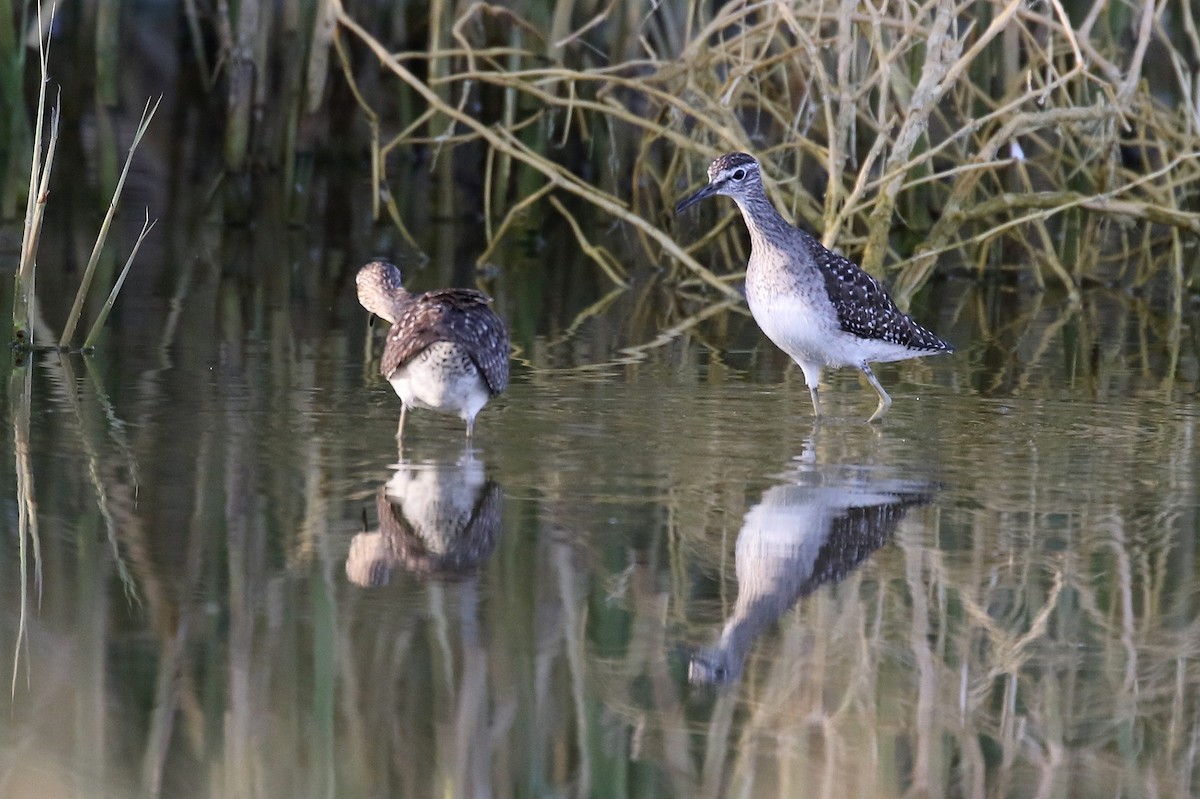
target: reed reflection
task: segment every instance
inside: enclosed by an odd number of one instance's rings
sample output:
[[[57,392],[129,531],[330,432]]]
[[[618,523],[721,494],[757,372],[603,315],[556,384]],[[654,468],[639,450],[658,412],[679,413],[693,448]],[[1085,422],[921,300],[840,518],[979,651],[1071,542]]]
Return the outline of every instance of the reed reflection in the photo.
[[[468,449],[457,461],[401,462],[376,496],[378,530],[358,533],[351,541],[346,563],[346,574],[351,581],[363,587],[387,585],[393,569],[399,568],[417,575],[451,579],[469,575],[491,555],[501,532],[503,493],[499,485],[486,474],[485,464]]]
[[[874,478],[857,469],[838,472],[810,466],[795,475],[796,483],[768,488],[761,501],[747,512],[735,544],[735,567],[738,589],[734,608],[715,643],[694,653],[689,661],[689,682],[698,685],[725,686],[740,679],[745,660],[756,639],[804,596],[826,583],[835,584],[847,576],[890,538],[909,508],[929,502],[932,496],[931,486],[915,482]]]

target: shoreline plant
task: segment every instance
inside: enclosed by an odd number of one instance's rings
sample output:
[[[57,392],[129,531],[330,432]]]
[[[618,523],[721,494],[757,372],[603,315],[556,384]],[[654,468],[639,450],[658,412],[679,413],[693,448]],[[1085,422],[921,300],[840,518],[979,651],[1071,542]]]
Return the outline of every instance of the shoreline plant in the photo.
[[[1073,301],[1088,281],[1142,286],[1163,274],[1175,309],[1199,275],[1183,259],[1200,234],[1200,110],[1188,63],[1200,54],[1200,40],[1189,8],[1170,34],[1167,5],[1146,4],[1126,18],[1106,2],[1081,4],[939,0],[893,3],[732,2],[708,14],[700,3],[654,8],[637,20],[612,4],[589,17],[572,2],[557,3],[550,17],[475,2],[455,16],[444,5],[430,11],[430,31],[448,24],[449,36],[430,36],[428,50],[395,52],[338,0],[329,1],[336,30],[329,46],[365,49],[369,58],[339,60],[371,130],[373,174],[379,196],[396,196],[387,160],[401,148],[428,147],[438,159],[448,148],[477,143],[486,149],[483,183],[488,241],[481,265],[533,204],[544,200],[573,227],[583,248],[617,284],[616,258],[581,230],[564,197],[628,226],[653,261],[668,260],[728,297],[729,280],[703,264],[744,264],[744,242],[722,234],[734,212],[725,210],[710,234],[691,247],[679,247],[669,210],[677,197],[700,182],[710,157],[727,150],[749,150],[762,160],[771,197],[794,220],[811,223],[827,246],[836,246],[894,285],[898,301],[906,307],[949,252],[980,275],[1026,260],[1035,285],[1061,284]],[[371,101],[362,85],[379,82],[373,71],[398,81],[414,117],[398,119],[385,82]],[[1154,52],[1156,77],[1166,70],[1176,105],[1158,98],[1164,87],[1146,76],[1149,53]],[[587,178],[565,152],[586,151],[594,168]]]

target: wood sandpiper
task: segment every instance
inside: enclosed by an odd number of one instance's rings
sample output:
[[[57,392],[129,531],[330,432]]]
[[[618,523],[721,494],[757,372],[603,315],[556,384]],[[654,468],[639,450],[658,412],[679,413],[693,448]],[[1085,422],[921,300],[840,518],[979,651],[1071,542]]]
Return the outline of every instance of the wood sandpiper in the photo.
[[[923,355],[953,352],[952,347],[899,310],[880,283],[851,261],[827,249],[811,235],[788,224],[764,192],[759,162],[747,153],[733,152],[718,157],[708,168],[709,184],[676,205],[676,214],[713,195],[727,195],[737,203],[750,234],[751,249],[746,276],[746,296],[753,317],[766,336],[799,365],[808,385],[815,414],[821,416],[818,387],[824,367],[853,366],[860,369],[879,396],[879,404],[868,422],[880,419],[891,405],[891,399],[870,368],[870,363],[902,360]]]
[[[408,409],[419,408],[460,416],[466,423],[466,438],[471,441],[475,417],[492,397],[502,392],[508,384],[510,339],[506,326],[490,307],[491,297],[472,289],[452,288],[412,294],[403,287],[400,269],[385,261],[374,261],[361,268],[356,277],[357,293],[362,307],[391,323],[381,361],[381,373],[391,384],[403,403],[396,438],[401,441]]]

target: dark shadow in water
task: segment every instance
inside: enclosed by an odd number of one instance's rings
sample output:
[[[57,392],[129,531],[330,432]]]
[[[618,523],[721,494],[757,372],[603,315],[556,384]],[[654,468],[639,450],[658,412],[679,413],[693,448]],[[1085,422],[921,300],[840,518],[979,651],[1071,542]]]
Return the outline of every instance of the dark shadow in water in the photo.
[[[738,590],[734,608],[715,643],[692,654],[687,675],[692,684],[719,687],[738,682],[746,659],[755,640],[803,597],[824,584],[837,584],[888,541],[909,508],[930,502],[934,486],[914,481],[877,478],[856,467],[809,467],[788,476],[796,482],[767,489],[761,501],[747,512],[735,545],[735,566]]]
[[[346,565],[347,576],[354,583],[365,587],[386,585],[394,569],[399,568],[416,575],[444,579],[462,578],[474,572],[493,552],[502,530],[503,492],[499,485],[486,475],[485,465],[468,450],[456,461],[401,462],[376,496],[379,530],[359,533],[351,540]]]

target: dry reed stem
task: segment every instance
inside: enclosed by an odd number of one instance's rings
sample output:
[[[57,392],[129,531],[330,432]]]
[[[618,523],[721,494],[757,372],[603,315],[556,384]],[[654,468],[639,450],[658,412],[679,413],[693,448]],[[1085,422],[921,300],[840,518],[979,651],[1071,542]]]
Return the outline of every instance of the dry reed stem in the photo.
[[[646,233],[682,263],[715,288],[727,295],[736,295],[735,291],[727,286],[680,248],[667,233],[627,208],[620,200],[597,190],[546,157],[530,149],[507,132],[492,129],[445,101],[429,86],[417,78],[383,47],[381,43],[346,13],[340,2],[336,0],[339,23],[351,31],[373,51],[380,62],[419,94],[423,99],[447,118],[472,130],[492,147],[509,154],[514,160],[525,164],[546,177],[552,186],[579,196],[619,219]]]
[[[329,49],[334,46],[336,37],[336,18],[329,0],[318,0],[314,21],[306,70],[306,112],[313,113],[319,109],[324,99],[324,90],[329,70]]]
[[[104,323],[107,319],[132,266],[134,260],[146,236],[158,220],[150,221],[147,208],[144,224],[138,235],[134,245],[119,275],[86,338],[83,347],[86,351],[94,347]]]
[[[551,193],[547,198],[552,206],[565,218],[574,234],[582,251],[587,257],[596,262],[613,283],[622,287],[628,287],[628,282],[622,274],[622,267],[615,257],[604,248],[592,244],[575,218],[565,206]]]
[[[60,107],[57,100],[52,112],[50,128],[50,137],[46,147],[45,161],[41,168],[41,177],[34,195],[33,214],[27,225],[26,236],[21,257],[22,264],[34,264],[40,240],[43,219],[49,195],[49,181],[52,171],[59,133]],[[32,265],[30,274],[32,287]]]
[[[824,242],[859,247],[863,267],[879,273],[897,245],[895,222],[911,224],[920,252],[900,252],[898,301],[904,306],[933,273],[942,252],[974,247],[967,257],[982,263],[995,235],[1021,236],[1000,211],[989,236],[962,224],[999,211],[988,201],[1012,190],[1005,182],[1025,168],[1029,190],[1073,192],[1098,198],[1072,205],[1086,212],[1192,230],[1193,203],[1175,198],[1197,194],[1200,175],[1187,165],[1142,186],[1123,204],[1098,199],[1138,178],[1117,165],[1117,153],[1136,121],[1141,151],[1161,162],[1196,150],[1196,131],[1181,131],[1171,109],[1152,99],[1141,71],[1148,41],[1161,29],[1166,3],[1140,5],[1130,53],[1109,35],[1093,32],[1104,5],[1098,2],[1076,30],[1059,0],[1044,8],[1019,0],[985,4],[968,0],[908,0],[886,8],[847,0],[835,3],[790,2],[733,2],[706,16],[695,3],[680,21],[678,50],[667,49],[646,29],[631,29],[628,47],[615,42],[607,51],[637,53],[638,57],[588,63],[600,23],[622,25],[618,5],[608,5],[570,29],[575,3],[556,4],[549,36],[515,10],[476,3],[465,8],[429,53],[389,53],[336,3],[336,18],[420,99],[415,120],[376,150],[383,155],[405,144],[480,142],[487,147],[487,256],[515,224],[508,192],[510,170],[524,166],[630,226],[651,259],[672,258],[714,288],[725,284],[672,242],[666,213],[697,163],[729,149],[752,151],[763,161],[769,193],[786,216],[819,220]],[[587,184],[529,143],[540,134],[543,152],[570,142],[614,147],[594,150],[592,160],[622,177],[633,175],[634,204]],[[1072,286],[1082,274],[1068,275],[1056,219],[1032,218],[1039,260]],[[1176,55],[1175,68],[1190,127],[1200,128],[1187,62]],[[493,123],[480,118],[466,100],[486,90],[499,91],[504,109]],[[1033,156],[1024,167],[997,154],[1017,140]],[[720,242],[721,255],[730,267],[746,256],[739,242]],[[404,65],[427,60],[429,79],[419,79]],[[1184,32],[1197,42],[1194,20],[1185,13]],[[486,39],[484,22],[508,33]],[[630,209],[662,208],[646,216]],[[987,19],[986,28],[963,21]]]
[[[35,270],[37,242],[40,236],[41,220],[45,205],[50,169],[42,166],[42,135],[46,98],[46,89],[49,80],[48,65],[50,39],[48,34],[38,38],[40,79],[27,203],[19,263],[15,278],[12,328],[13,340],[28,348],[34,344],[34,332],[29,322],[29,310],[35,295]],[[57,104],[53,114],[52,136],[46,155],[47,162],[52,162],[57,136],[58,109]],[[38,6],[38,31],[42,30],[41,10]],[[51,25],[53,21],[53,11],[50,18]]]
[[[380,146],[380,127],[378,117],[361,93],[354,77],[349,58],[334,26],[332,38],[344,76],[347,81],[353,97],[366,116],[371,138],[371,159],[372,185],[375,189],[372,193],[372,219],[377,220],[380,214],[380,203],[386,187],[386,150]],[[387,209],[390,217],[407,244],[415,250],[420,249],[405,224],[389,193],[387,200]]]
[[[153,104],[148,100],[128,151],[124,166],[118,181],[86,267],[59,344],[60,349],[68,347],[81,314],[84,301],[86,297],[120,198],[133,156],[152,119],[162,100],[161,96]]]

